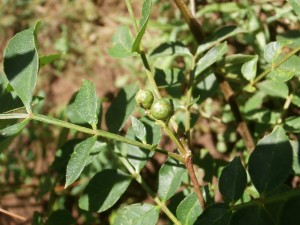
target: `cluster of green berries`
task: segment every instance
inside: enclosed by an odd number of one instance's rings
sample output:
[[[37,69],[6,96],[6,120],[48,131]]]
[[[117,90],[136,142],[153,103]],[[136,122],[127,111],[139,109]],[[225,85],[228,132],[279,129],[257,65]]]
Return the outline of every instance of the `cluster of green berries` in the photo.
[[[149,116],[155,118],[153,119],[160,120],[166,122],[169,120],[174,113],[174,111],[172,103],[169,99],[165,98],[158,99],[154,99],[154,97],[153,93],[149,90],[139,90],[137,94],[136,95],[136,102],[138,105],[146,110],[149,110]]]

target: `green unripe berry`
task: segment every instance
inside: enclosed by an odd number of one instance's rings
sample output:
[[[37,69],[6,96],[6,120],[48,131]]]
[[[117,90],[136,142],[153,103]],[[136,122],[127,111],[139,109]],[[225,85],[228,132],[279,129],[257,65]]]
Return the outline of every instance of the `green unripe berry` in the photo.
[[[135,99],[137,104],[143,108],[146,109],[150,109],[151,106],[154,100],[154,98],[153,93],[149,90],[139,90],[137,94],[136,95]]]
[[[155,100],[151,107],[150,112],[151,115],[154,119],[159,120],[166,121],[170,119],[174,112],[173,107],[173,106],[170,100],[165,98],[161,98],[163,99],[159,99]]]

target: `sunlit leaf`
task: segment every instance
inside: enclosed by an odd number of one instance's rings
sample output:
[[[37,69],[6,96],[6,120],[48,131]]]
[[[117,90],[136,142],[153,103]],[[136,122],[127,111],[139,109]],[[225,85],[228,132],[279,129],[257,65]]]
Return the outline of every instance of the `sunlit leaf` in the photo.
[[[138,33],[132,45],[131,51],[134,52],[140,52],[140,47],[143,36],[145,33],[147,26],[149,18],[150,18],[152,5],[152,0],[144,0],[142,11],[142,17],[140,23],[140,28]]]
[[[39,22],[36,22],[35,27],[20,32],[15,35],[9,42],[5,50],[4,55],[4,71],[6,76],[14,90],[20,98],[28,111],[31,111],[30,103],[31,103],[36,83],[37,76],[39,67],[39,58],[36,45],[35,34],[39,25]]]
[[[139,140],[144,141],[145,141],[146,135],[146,129],[143,123],[139,120],[132,116],[131,117],[132,128],[135,134],[135,135]]]
[[[257,85],[260,90],[266,94],[271,96],[285,98],[288,96],[289,92],[288,86],[284,83],[277,82],[270,80],[265,80],[257,84]]]
[[[171,198],[175,193],[179,187],[181,183],[182,178],[185,171],[185,167],[173,159],[169,158],[163,165],[159,171],[158,192],[158,196],[165,201]]]
[[[296,71],[292,68],[292,70],[283,70],[279,68],[277,68],[273,70],[268,74],[268,78],[269,77],[276,82],[285,82],[289,80],[295,75]]]
[[[299,141],[294,141],[290,140],[291,145],[293,150],[293,169],[296,175],[300,175],[300,146]]]
[[[199,76],[199,74],[209,67],[214,63],[220,59],[228,50],[227,43],[225,42],[223,43],[218,45],[209,50],[203,57],[202,56],[198,62],[197,61],[195,72],[196,76]]]
[[[157,222],[159,215],[159,208],[154,206],[150,204],[142,204],[138,203],[136,204],[130,205],[123,208],[118,212],[117,216],[114,221],[113,225],[155,225]]]
[[[73,153],[72,154],[67,166],[65,187],[69,186],[71,184],[79,177],[85,166],[87,162],[90,152],[92,148],[96,142],[97,139],[95,135],[92,137],[87,139],[77,145],[76,146]]]
[[[202,210],[199,201],[195,192],[192,192],[191,194],[186,197],[183,201],[181,201],[176,210],[176,213],[177,217],[182,224],[185,225],[193,225],[198,217],[202,212]]]
[[[131,56],[133,55],[131,50],[133,42],[133,38],[129,28],[124,26],[119,28],[118,29],[112,38],[112,42],[111,46],[108,51],[108,52],[112,57],[121,58]]]
[[[264,57],[266,61],[270,63],[274,62],[274,60],[278,57],[281,52],[283,47],[291,43],[287,40],[280,40],[278,41],[268,43],[264,50]]]
[[[80,89],[75,98],[74,105],[75,108],[78,114],[83,120],[91,125],[95,125],[98,123],[97,102],[97,97],[94,84],[90,81],[86,80],[84,80]]]
[[[60,54],[53,54],[49,55],[41,56],[39,59],[39,66],[42,67],[46,65],[50,64],[56,60],[60,59],[62,55]]]
[[[287,130],[291,130],[296,133],[300,133],[300,117],[298,116],[292,116],[294,117],[289,117],[285,119],[284,124],[284,128]]]
[[[242,65],[241,71],[245,79],[249,80],[247,81],[251,81],[255,78],[257,71],[257,67],[258,57],[256,54],[251,60],[247,62]]]

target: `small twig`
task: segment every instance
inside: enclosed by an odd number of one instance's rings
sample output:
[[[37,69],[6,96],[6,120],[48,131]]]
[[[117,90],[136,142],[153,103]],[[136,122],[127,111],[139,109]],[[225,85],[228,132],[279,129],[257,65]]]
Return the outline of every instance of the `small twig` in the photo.
[[[196,6],[195,5],[195,0],[190,0],[190,6],[192,15],[195,17]]]
[[[185,165],[187,169],[190,176],[191,180],[193,184],[194,189],[196,193],[200,204],[202,209],[205,209],[205,200],[201,191],[199,183],[194,170],[192,161],[192,157],[190,156],[186,158]]]
[[[185,0],[173,0],[183,15],[183,16],[191,31],[195,39],[198,43],[201,43],[203,40],[203,36],[204,38],[203,32],[201,26],[194,17],[191,12],[186,5],[184,1]]]
[[[28,118],[28,114],[26,113],[9,113],[5,114],[0,114],[0,120],[13,119],[15,119]]]
[[[129,139],[120,135],[115,134],[102,130],[95,130],[85,127],[74,124],[64,121],[53,118],[39,114],[32,113],[30,116],[31,119],[50,124],[70,129],[77,130],[77,131],[93,135],[95,135],[108,139],[122,142],[142,148],[151,151],[155,151],[169,156],[177,160],[182,162],[184,161],[183,157],[175,153],[169,152],[163,149],[158,148],[154,148],[154,146],[148,144],[144,144],[140,142]]]
[[[24,217],[8,211],[1,208],[0,209],[0,213],[2,213],[13,218],[15,218],[19,220],[26,221],[28,220]]]
[[[292,101],[294,95],[293,94],[289,94],[291,95],[288,95],[284,104],[281,114],[280,118],[277,119],[276,124],[280,124],[282,123],[286,113],[288,109],[289,108]]]

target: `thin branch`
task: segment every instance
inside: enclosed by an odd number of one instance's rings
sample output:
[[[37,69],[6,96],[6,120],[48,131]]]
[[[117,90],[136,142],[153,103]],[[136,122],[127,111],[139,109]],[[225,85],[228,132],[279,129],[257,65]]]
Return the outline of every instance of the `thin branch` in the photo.
[[[204,37],[203,32],[201,26],[198,22],[194,17],[191,12],[188,8],[184,1],[185,0],[173,0],[181,12],[192,33],[195,39],[198,43],[201,43],[203,41]]]
[[[136,146],[147,150],[152,151],[158,152],[169,156],[181,162],[184,162],[184,158],[181,156],[175,153],[169,152],[163,149],[157,148],[154,146],[148,144],[144,144],[140,142],[126,138],[120,135],[114,134],[106,131],[100,130],[95,130],[85,127],[74,124],[64,121],[53,118],[38,114],[32,113],[30,116],[31,119],[46,123],[79,131],[85,133],[98,136],[112,140],[119,141],[128,144]]]
[[[205,209],[205,200],[201,191],[199,183],[194,170],[192,161],[192,157],[190,156],[186,158],[185,165],[187,169],[194,187],[196,193],[200,204],[202,209]]]
[[[11,113],[7,114],[0,114],[0,120],[13,119],[17,119],[28,118],[28,114],[26,113]]]
[[[0,213],[2,213],[13,218],[24,221],[26,221],[28,220],[24,217],[8,211],[1,208],[0,209]]]
[[[196,9],[195,0],[190,0],[190,6],[192,15],[195,17],[195,13]]]

